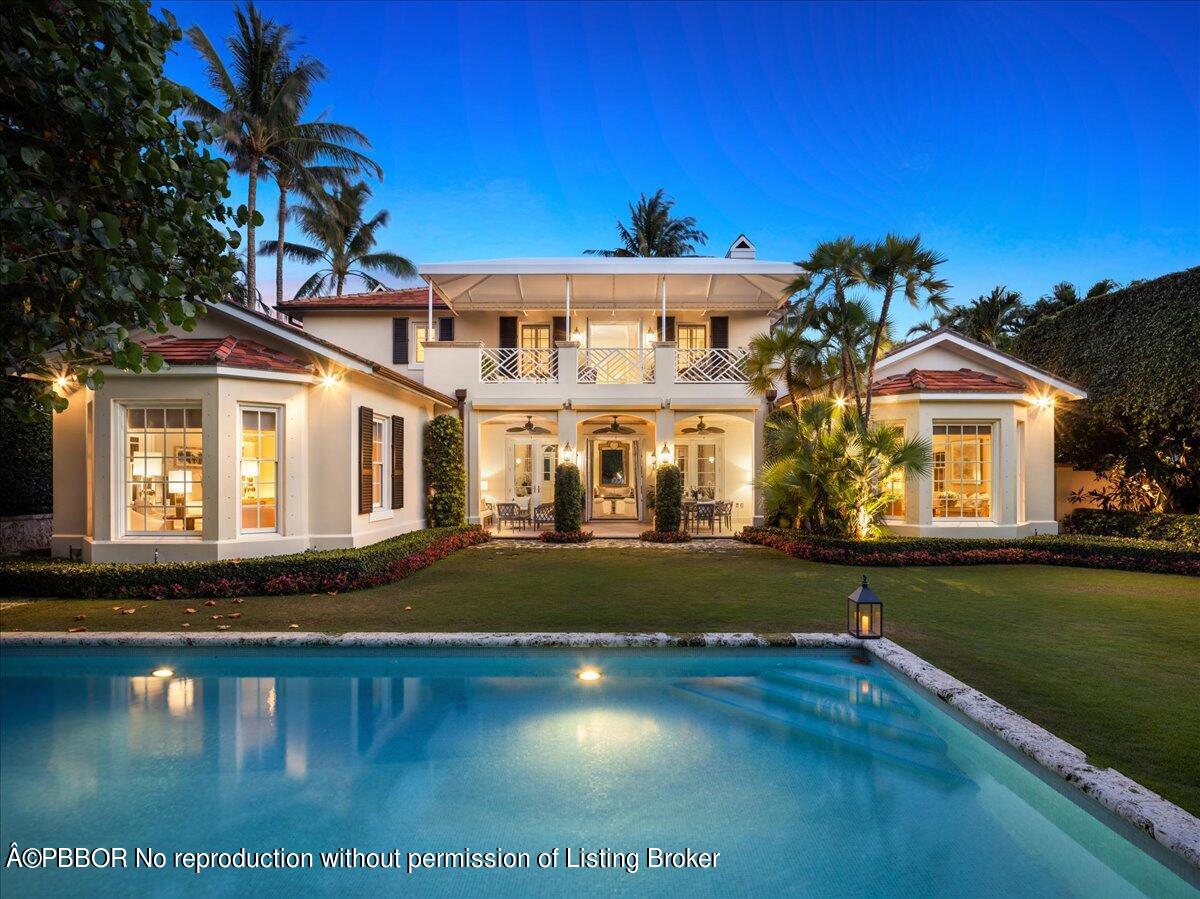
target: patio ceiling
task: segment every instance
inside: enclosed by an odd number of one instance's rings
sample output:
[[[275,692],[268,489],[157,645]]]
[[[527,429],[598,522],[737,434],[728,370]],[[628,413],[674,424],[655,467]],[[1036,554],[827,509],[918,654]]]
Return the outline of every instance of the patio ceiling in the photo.
[[[418,272],[454,311],[502,311],[518,309],[564,309],[569,283],[572,309],[660,309],[662,300],[662,286],[665,281],[668,310],[724,310],[771,311],[779,305],[786,288],[803,270],[793,263],[705,257],[663,258],[573,258],[509,259],[420,265]]]

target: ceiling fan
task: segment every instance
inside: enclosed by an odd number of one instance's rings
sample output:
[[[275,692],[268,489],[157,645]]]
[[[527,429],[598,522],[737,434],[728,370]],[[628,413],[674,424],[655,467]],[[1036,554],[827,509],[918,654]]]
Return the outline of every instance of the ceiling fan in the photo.
[[[682,428],[682,433],[694,433],[702,436],[708,434],[719,434],[724,433],[724,429],[714,426],[708,426],[704,423],[703,416],[699,416],[699,424],[695,427]]]
[[[600,428],[592,432],[594,434],[631,434],[635,433],[633,428],[623,426],[618,423],[618,417],[614,414],[611,424]]]
[[[531,414],[523,425],[512,427],[506,429],[506,433],[523,433],[535,435],[543,435],[551,433],[549,429],[532,424],[532,418]]]

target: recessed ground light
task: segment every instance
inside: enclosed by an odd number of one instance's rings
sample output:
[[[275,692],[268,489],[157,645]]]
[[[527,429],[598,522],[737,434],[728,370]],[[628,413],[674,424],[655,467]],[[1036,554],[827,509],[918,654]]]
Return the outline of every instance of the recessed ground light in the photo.
[[[161,667],[153,670],[153,676],[161,678],[168,678],[174,675],[173,669],[166,667]]]
[[[602,678],[602,674],[597,670],[588,668],[578,672],[576,676],[579,680],[587,682],[594,682],[599,680]]]

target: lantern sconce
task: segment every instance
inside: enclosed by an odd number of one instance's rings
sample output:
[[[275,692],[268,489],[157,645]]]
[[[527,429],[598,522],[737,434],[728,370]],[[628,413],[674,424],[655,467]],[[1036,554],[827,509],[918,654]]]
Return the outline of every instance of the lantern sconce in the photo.
[[[847,615],[848,615],[847,630],[851,636],[861,639],[878,639],[882,637],[882,601],[868,585],[867,577],[864,575],[860,586],[848,596]]]
[[[665,441],[658,453],[658,460],[664,464],[670,464],[672,461],[672,450]]]
[[[562,461],[576,464],[576,454],[570,442],[568,442],[563,446],[562,455]]]

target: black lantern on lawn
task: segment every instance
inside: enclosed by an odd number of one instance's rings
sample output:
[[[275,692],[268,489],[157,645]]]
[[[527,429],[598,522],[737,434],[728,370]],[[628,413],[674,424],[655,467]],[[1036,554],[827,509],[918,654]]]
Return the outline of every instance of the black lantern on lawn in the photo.
[[[869,587],[865,574],[861,584],[848,598],[848,631],[852,636],[862,639],[879,639],[882,635],[882,601]]]

